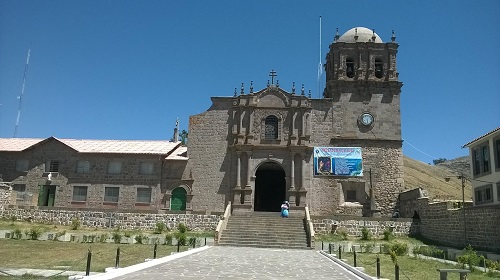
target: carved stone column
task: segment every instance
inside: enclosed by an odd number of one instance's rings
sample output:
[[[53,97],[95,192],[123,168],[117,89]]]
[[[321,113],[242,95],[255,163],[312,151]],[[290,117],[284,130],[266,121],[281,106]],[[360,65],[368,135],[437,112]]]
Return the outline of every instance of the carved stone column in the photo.
[[[250,182],[251,168],[251,157],[252,153],[251,151],[247,151],[246,153],[247,157],[247,168],[246,181],[246,185],[243,193],[244,197],[244,204],[249,205],[252,203],[251,198],[252,191]]]
[[[241,151],[238,151],[236,152],[237,156],[237,178],[236,187],[241,187]]]
[[[290,187],[288,192],[289,194],[289,201],[290,205],[295,206],[296,202],[295,185],[295,163],[294,165],[295,159],[295,154],[293,151],[291,154],[291,159],[290,166],[291,164],[290,177]]]
[[[297,197],[299,197],[299,204],[298,206],[304,207],[306,203],[305,202],[306,198],[306,194],[307,192],[305,188],[305,184],[306,164],[306,155],[307,154],[303,153],[301,155],[301,184],[300,188],[297,193]]]

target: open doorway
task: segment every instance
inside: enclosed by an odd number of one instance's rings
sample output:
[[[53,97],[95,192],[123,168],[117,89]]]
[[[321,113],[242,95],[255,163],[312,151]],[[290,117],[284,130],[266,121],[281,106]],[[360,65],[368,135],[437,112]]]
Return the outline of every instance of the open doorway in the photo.
[[[281,204],[286,198],[286,188],[285,173],[283,169],[279,164],[271,162],[266,162],[259,167],[256,172],[254,202],[254,211],[279,212]]]

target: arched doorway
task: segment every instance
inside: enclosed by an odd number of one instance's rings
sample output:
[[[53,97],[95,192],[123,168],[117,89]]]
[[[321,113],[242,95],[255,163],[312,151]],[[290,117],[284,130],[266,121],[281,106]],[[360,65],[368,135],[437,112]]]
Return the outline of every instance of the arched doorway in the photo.
[[[170,208],[170,210],[178,211],[182,211],[186,210],[186,195],[187,193],[185,189],[181,187],[176,187],[172,192]]]
[[[271,162],[266,162],[259,167],[256,172],[254,202],[254,211],[280,212],[281,203],[286,199],[286,188],[285,173],[283,169],[279,164]]]

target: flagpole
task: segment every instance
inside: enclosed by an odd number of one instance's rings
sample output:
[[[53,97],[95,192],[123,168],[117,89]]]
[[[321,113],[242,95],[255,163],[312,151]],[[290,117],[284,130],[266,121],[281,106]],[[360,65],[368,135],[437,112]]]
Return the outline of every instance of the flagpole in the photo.
[[[318,74],[317,82],[318,90],[318,98],[321,98],[320,87],[320,80],[322,72],[321,53],[322,55],[321,46],[321,41],[322,29],[321,31],[322,23],[322,16],[320,16],[319,19],[319,55]]]

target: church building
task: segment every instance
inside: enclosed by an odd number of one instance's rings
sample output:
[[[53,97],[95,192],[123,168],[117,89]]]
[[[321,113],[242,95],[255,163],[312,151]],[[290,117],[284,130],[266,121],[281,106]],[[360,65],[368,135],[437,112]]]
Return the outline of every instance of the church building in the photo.
[[[338,31],[326,57],[326,86],[321,99],[315,99],[305,93],[303,86],[297,90],[294,84],[290,91],[283,89],[275,79],[276,71],[271,71],[271,80],[266,88],[254,92],[252,84],[248,93],[243,89],[231,97],[212,97],[212,106],[205,112],[189,118],[188,169],[192,177],[192,206],[197,209],[216,209],[222,212],[228,201],[232,203],[233,212],[278,211],[282,202],[288,199],[292,211],[304,209],[307,204],[312,215],[346,214],[360,216],[389,215],[393,212],[398,193],[403,188],[402,149],[400,108],[400,96],[402,84],[398,79],[396,60],[398,45],[393,34],[390,42],[385,42],[372,30],[358,26],[339,36]]]

